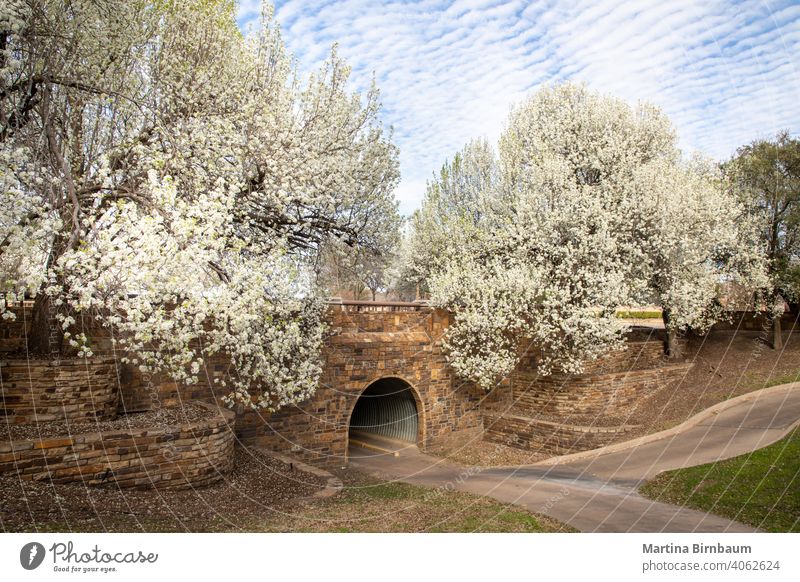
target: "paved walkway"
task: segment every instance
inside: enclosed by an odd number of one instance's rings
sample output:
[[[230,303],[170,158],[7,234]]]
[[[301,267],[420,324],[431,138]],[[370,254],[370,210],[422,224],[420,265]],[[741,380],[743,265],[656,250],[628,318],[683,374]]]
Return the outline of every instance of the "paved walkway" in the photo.
[[[636,492],[638,485],[662,471],[720,460],[756,450],[783,438],[800,420],[800,383],[793,383],[746,395],[704,411],[675,429],[598,451],[563,457],[520,467],[487,468],[467,467],[421,453],[414,447],[403,448],[399,457],[361,448],[350,448],[352,467],[383,477],[429,487],[445,487],[487,496],[556,518],[582,531],[615,532],[750,532],[754,528],[711,514],[646,499]]]

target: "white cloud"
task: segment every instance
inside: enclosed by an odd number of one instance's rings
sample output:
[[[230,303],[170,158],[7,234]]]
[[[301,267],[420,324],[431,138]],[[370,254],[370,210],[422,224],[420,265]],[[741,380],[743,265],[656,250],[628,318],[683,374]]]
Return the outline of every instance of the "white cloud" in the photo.
[[[496,140],[511,105],[542,83],[573,79],[634,102],[643,98],[662,107],[675,123],[685,149],[700,149],[720,158],[729,156],[739,145],[784,128],[800,131],[800,7],[790,2],[712,0],[703,2],[676,1],[583,0],[573,3],[545,0],[535,2],[484,0],[435,1],[371,0],[314,1],[308,0],[277,0],[277,14],[289,49],[297,55],[302,70],[308,72],[320,65],[334,41],[353,68],[353,85],[365,91],[374,71],[383,97],[385,122],[393,126],[401,154],[402,182],[397,195],[406,214],[420,203],[426,178],[469,139],[483,135]],[[258,0],[240,2],[240,23],[258,14]]]

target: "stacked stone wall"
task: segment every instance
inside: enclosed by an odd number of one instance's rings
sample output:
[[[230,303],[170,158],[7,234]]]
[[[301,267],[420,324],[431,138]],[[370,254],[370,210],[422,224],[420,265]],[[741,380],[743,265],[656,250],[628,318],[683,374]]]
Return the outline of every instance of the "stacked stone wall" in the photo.
[[[652,368],[617,372],[584,374],[573,377],[558,376],[540,378],[527,374],[520,374],[515,377],[513,388],[513,401],[518,409],[531,415],[568,416],[625,416],[645,398],[659,390],[681,380],[692,365],[681,363]]]
[[[0,362],[0,417],[2,421],[11,424],[28,424],[66,419],[72,420],[91,419],[106,420],[116,416],[119,390],[115,361],[108,358],[92,358],[86,359],[66,359],[58,361],[13,359]]]
[[[681,380],[691,367],[691,363],[667,364],[663,357],[663,342],[651,341],[629,341],[626,349],[609,354],[586,366],[583,373],[578,375],[558,374],[540,377],[536,368],[536,353],[526,354],[510,378],[510,388],[487,401],[483,408],[484,438],[488,441],[540,453],[558,455],[598,448],[623,439],[638,426],[625,424],[625,419],[654,393]]]
[[[169,427],[119,430],[22,441],[0,442],[0,474],[13,473],[26,480],[48,480],[58,484],[80,482],[89,485],[111,485],[124,488],[183,488],[204,486],[220,480],[232,467],[234,455],[234,414],[224,409],[212,418]]]
[[[560,455],[602,447],[622,439],[637,427],[625,425],[613,427],[603,427],[562,424],[508,413],[497,414],[488,411],[484,416],[485,439],[491,442],[531,451],[553,455]]]

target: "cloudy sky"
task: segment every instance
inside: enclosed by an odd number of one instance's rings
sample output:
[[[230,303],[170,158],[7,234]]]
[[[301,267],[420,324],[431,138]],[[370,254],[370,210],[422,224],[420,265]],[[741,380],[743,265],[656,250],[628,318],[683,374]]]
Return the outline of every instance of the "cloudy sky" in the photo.
[[[539,1],[439,0],[276,0],[276,15],[289,49],[295,56],[302,72],[312,71],[325,59],[334,41],[353,69],[353,88],[364,90],[375,74],[382,95],[384,123],[393,126],[401,155],[402,182],[397,193],[403,213],[410,213],[421,201],[426,179],[471,138],[484,136],[495,142],[512,105],[542,84],[574,79],[632,102],[648,100],[662,107],[676,124],[684,150],[698,149],[719,158],[728,158],[739,145],[785,128],[800,133],[800,3],[783,1],[649,0],[545,0]],[[239,24],[244,30],[260,12],[260,0],[239,0]]]

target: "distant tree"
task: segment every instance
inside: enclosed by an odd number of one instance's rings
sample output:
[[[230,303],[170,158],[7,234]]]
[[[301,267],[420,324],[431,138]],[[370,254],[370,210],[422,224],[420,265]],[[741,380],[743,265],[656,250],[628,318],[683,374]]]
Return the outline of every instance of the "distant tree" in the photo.
[[[421,208],[414,212],[410,221],[410,229],[404,242],[396,277],[398,285],[408,285],[414,288],[416,297],[429,293],[428,283],[431,275],[447,262],[449,253],[459,253],[481,221],[484,213],[483,205],[494,190],[497,176],[495,154],[486,139],[477,139],[470,142],[449,161],[444,164],[438,173],[427,184]]]
[[[391,267],[395,264],[401,242],[401,229],[403,220],[397,209],[397,202],[393,201],[375,209],[370,218],[370,229],[374,231],[369,235],[370,245],[349,245],[340,239],[330,238],[321,248],[317,268],[317,283],[331,295],[352,294],[354,299],[360,299],[365,290],[369,292],[374,302],[378,292],[388,292],[391,280]]]
[[[410,230],[401,233],[397,250],[387,268],[386,273],[389,294],[394,299],[402,301],[412,301],[420,299],[420,281],[418,276],[412,274],[408,268],[411,261],[411,239],[409,234]],[[406,228],[408,228],[408,222]]]
[[[760,139],[739,148],[734,156],[723,166],[732,187],[754,213],[761,217],[761,235],[765,243],[771,279],[770,294],[773,300],[773,347],[779,349],[782,345],[780,318],[783,312],[784,299],[796,303],[800,297],[800,140],[790,137],[789,131],[782,131],[773,139]]]

